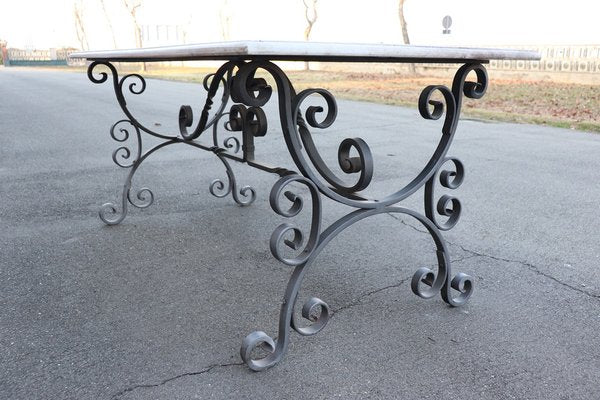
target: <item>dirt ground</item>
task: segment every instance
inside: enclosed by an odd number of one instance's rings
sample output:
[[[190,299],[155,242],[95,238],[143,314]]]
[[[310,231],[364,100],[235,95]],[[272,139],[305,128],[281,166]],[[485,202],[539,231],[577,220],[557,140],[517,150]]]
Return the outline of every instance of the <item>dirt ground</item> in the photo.
[[[504,73],[501,78],[495,79],[492,71],[487,93],[482,99],[477,100],[465,99],[463,112],[466,116],[486,119],[543,124],[581,130],[600,132],[600,84],[581,84],[554,82],[546,79],[538,80],[530,80],[512,79]],[[348,73],[313,71],[290,72],[290,78],[299,89],[310,87],[325,87],[339,97],[343,98],[370,101],[387,104],[416,106],[421,90],[428,85],[437,84],[451,85],[452,75],[435,77],[398,75],[377,73]]]

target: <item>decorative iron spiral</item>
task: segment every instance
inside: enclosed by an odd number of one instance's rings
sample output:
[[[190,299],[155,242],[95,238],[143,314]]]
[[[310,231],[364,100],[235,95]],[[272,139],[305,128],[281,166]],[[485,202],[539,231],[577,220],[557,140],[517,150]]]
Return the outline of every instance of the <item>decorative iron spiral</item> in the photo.
[[[269,335],[262,331],[254,331],[245,337],[240,348],[240,357],[245,361],[251,370],[260,371],[268,368],[276,364],[280,360],[287,348],[287,343],[283,345],[279,343],[279,338],[277,345],[275,342]],[[253,351],[259,347],[259,345],[269,352],[269,356],[255,360],[252,355]]]
[[[468,64],[460,68],[455,76],[451,90],[444,86],[438,85],[429,86],[424,89],[419,102],[419,109],[422,116],[427,119],[439,119],[445,114],[444,123],[440,140],[430,159],[419,173],[407,184],[399,190],[379,199],[366,198],[356,193],[367,188],[371,180],[373,171],[373,160],[369,149],[365,142],[357,138],[344,139],[338,150],[338,161],[342,170],[346,173],[361,173],[358,181],[353,185],[348,186],[337,177],[322,160],[312,140],[308,127],[325,128],[333,123],[337,114],[337,107],[330,93],[322,89],[309,89],[296,95],[291,83],[280,68],[268,61],[257,60],[240,65],[232,83],[232,93],[236,93],[236,99],[247,106],[262,107],[271,96],[272,89],[260,81],[253,85],[254,75],[257,69],[264,69],[276,80],[281,124],[288,149],[300,173],[315,183],[320,192],[336,201],[361,209],[388,206],[404,200],[421,188],[439,169],[453,140],[460,112],[463,95],[472,98],[480,98],[485,92],[487,85],[487,76],[484,67],[480,64]],[[325,98],[327,110],[323,107],[309,106],[304,115],[300,112],[300,105],[305,98],[313,93]],[[441,92],[444,101],[432,101],[433,92]],[[476,82],[467,81],[467,76],[474,71],[477,77]],[[354,148],[359,156],[352,157],[349,152]],[[321,113],[326,113],[321,121],[316,117]]]
[[[236,137],[232,136],[230,136],[223,141],[223,146],[228,149],[231,149],[231,152],[235,154],[239,152],[241,146],[239,141]]]
[[[473,293],[474,285],[472,277],[461,272],[456,274],[451,280],[450,271],[443,271],[440,269],[437,274],[432,270],[426,267],[421,267],[415,273],[411,281],[411,288],[413,292],[420,297],[426,299],[434,297],[439,292],[443,300],[448,304],[454,307],[459,307],[465,304]],[[451,288],[458,292],[458,296],[454,297]]]
[[[439,229],[444,231],[452,229],[459,220],[461,213],[461,204],[458,198],[446,194],[441,196],[435,205],[435,198],[434,189],[436,181],[436,174],[427,183],[425,187],[425,214]],[[444,187],[453,190],[458,188],[462,183],[464,179],[464,167],[462,163],[459,159],[451,157],[444,158],[444,163],[449,162],[453,164],[454,169],[441,169],[439,173],[439,182]],[[438,215],[448,217],[445,222],[439,222],[436,218],[436,211]]]
[[[324,89],[307,89],[299,93],[294,99],[292,105],[292,115],[297,115],[297,125],[301,140],[314,167],[325,180],[341,192],[347,194],[358,192],[367,188],[372,180],[373,172],[373,158],[369,147],[365,141],[360,138],[346,138],[340,144],[338,150],[338,162],[342,171],[347,174],[360,173],[357,183],[348,186],[332,172],[320,155],[305,122],[312,127],[322,129],[330,127],[335,121],[337,114],[337,104],[332,94]],[[322,106],[309,106],[303,119],[300,106],[309,96],[317,93],[326,101],[327,105],[326,115],[320,123],[317,119],[317,114],[325,112]],[[350,152],[354,148],[357,152],[359,157],[351,157]]]
[[[231,91],[231,97],[234,102],[238,103],[242,103],[248,106],[261,107],[267,103],[271,97],[273,90],[271,86],[267,84],[266,80],[262,78],[255,78],[256,67],[255,69],[252,62],[239,66],[238,71],[232,80]]]
[[[223,181],[219,179],[214,179],[209,186],[209,192],[214,196],[219,198],[223,198],[230,194],[232,190],[232,186],[233,185],[229,184],[226,185]]]
[[[470,297],[473,291],[474,287],[473,278],[470,276],[461,272],[455,275],[450,282],[449,288],[447,281],[442,289],[441,294],[444,301],[454,307],[458,307],[466,304]],[[452,297],[452,294],[450,290],[450,286],[460,294],[456,297]]]
[[[136,207],[141,209],[146,208],[153,204],[154,200],[154,194],[149,188],[145,187],[140,189],[136,193],[133,197],[132,194],[131,187],[128,191],[127,196],[129,203]]]
[[[133,124],[130,120],[124,119],[118,121],[111,126],[110,130],[110,134],[113,140],[122,143],[126,142],[130,137],[129,131],[125,125],[127,124],[134,128],[136,136],[136,144],[135,155],[132,160],[132,150],[126,146],[119,147],[113,151],[112,158],[115,164],[123,168],[130,168],[138,161],[141,156],[142,144],[140,131],[137,126]],[[118,131],[122,136],[117,136]]]
[[[450,90],[446,86],[440,85],[431,85],[423,89],[419,98],[418,105],[419,112],[424,119],[433,120],[437,120],[445,113],[445,118],[442,130],[443,135],[450,135],[454,133],[455,126],[457,118],[458,120],[456,99]],[[446,107],[444,107],[444,103],[436,100],[431,100],[432,95],[436,92],[440,92],[444,98]],[[434,106],[432,111],[429,106]]]
[[[232,129],[230,124],[231,116],[231,112],[227,112],[222,114],[213,126],[213,144],[215,147],[219,147],[220,143],[218,135],[220,123],[220,118],[228,117],[228,120],[223,123],[223,128],[228,132],[232,132],[236,129]],[[238,138],[234,136],[229,136],[223,140],[222,144],[224,148],[230,150],[231,153],[238,153],[241,147],[240,142]]]
[[[119,82],[119,87],[121,92],[123,92],[123,86],[126,80],[130,78],[134,78],[138,80],[141,86],[138,88],[137,87],[138,82],[134,81],[129,84],[128,88],[131,93],[137,95],[141,94],[145,91],[146,87],[146,83],[144,78],[141,75],[133,73],[135,74],[129,74],[122,77]]]
[[[191,106],[187,105],[181,105],[179,115],[179,128],[181,137],[185,140],[192,140],[197,138],[206,130],[216,123],[222,115],[230,96],[230,83],[233,70],[236,64],[234,60],[222,65],[214,74],[210,74],[205,77],[203,81],[203,88],[208,91],[204,107],[201,112],[200,118],[196,126],[192,132],[187,131],[193,124],[193,112]],[[219,107],[211,119],[209,119],[211,110],[213,105],[213,98],[215,97],[220,86],[224,87]]]
[[[250,135],[254,137],[260,137],[265,136],[268,126],[266,115],[264,111],[261,107],[246,107],[241,104],[236,104],[231,107],[229,114],[229,121],[226,121],[225,128],[232,131],[241,131],[246,135]]]
[[[311,322],[311,324],[303,327],[298,324],[295,314],[292,313],[291,326],[295,331],[304,336],[309,336],[314,335],[323,329],[330,319],[330,309],[327,303],[316,297],[312,297],[305,302],[302,308],[301,313],[303,318]]]
[[[130,93],[137,95],[142,94],[146,88],[146,83],[144,78],[138,74],[128,74],[119,79],[118,73],[115,67],[109,61],[94,61],[89,66],[87,72],[87,76],[93,83],[100,84],[108,80],[109,75],[106,71],[101,71],[98,76],[94,76],[94,71],[99,66],[103,66],[109,69],[112,76],[112,82],[114,91],[119,105],[131,124],[142,131],[158,138],[169,140],[174,139],[174,136],[165,135],[154,131],[148,128],[135,118],[127,106],[127,102],[124,95],[124,87],[127,81],[133,80],[126,86]]]
[[[224,122],[223,127],[230,132],[234,130],[231,128],[232,112],[220,114],[213,125],[213,142],[215,147],[211,148],[226,168],[227,178],[227,185],[220,179],[216,179],[212,181],[209,187],[210,193],[215,196],[221,198],[225,197],[231,193],[234,200],[238,205],[244,206],[252,204],[256,198],[256,191],[250,186],[244,186],[238,191],[235,175],[229,163],[225,158],[222,153],[226,152],[226,149],[231,149],[233,153],[237,153],[240,149],[240,141],[234,136],[230,136],[223,140],[224,149],[219,147],[218,128],[220,119],[224,117],[229,117],[229,120]]]
[[[218,152],[216,154],[225,167],[228,181],[226,185],[221,179],[216,179],[212,181],[209,187],[209,191],[213,196],[221,198],[225,197],[231,193],[236,203],[241,206],[246,206],[252,204],[256,198],[256,190],[250,186],[243,186],[238,192],[235,176],[231,167],[225,158]]]
[[[287,265],[294,266],[299,265],[307,261],[318,243],[319,237],[321,218],[321,202],[318,190],[314,184],[309,180],[298,175],[289,175],[281,178],[276,182],[271,191],[269,200],[272,208],[277,214],[289,218],[298,215],[303,208],[303,198],[289,190],[284,190],[288,185],[295,182],[305,185],[310,190],[312,205],[312,218],[309,236],[303,249],[297,256],[290,258],[286,257],[282,252],[280,245],[283,241],[285,245],[294,250],[299,250],[304,242],[303,233],[299,228],[292,224],[288,223],[284,223],[278,226],[272,234],[270,241],[270,248],[273,255],[276,259]],[[291,206],[286,208],[282,206],[281,201],[282,194],[286,198],[291,202]],[[291,239],[286,238],[290,232],[293,234]]]

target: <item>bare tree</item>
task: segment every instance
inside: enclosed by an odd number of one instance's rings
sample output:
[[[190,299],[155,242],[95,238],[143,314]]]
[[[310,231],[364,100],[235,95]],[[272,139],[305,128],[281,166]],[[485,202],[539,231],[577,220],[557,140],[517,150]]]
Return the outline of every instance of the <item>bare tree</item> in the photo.
[[[401,29],[402,31],[403,43],[409,45],[410,41],[408,33],[407,25],[404,14],[404,6],[405,0],[399,0],[398,9],[398,13]],[[407,65],[411,74],[415,74],[415,67],[412,63]]]
[[[88,41],[87,36],[83,22],[83,2],[80,0],[73,3],[74,20],[75,24],[77,38],[80,44],[81,50],[89,50],[89,45]]]
[[[194,15],[190,12],[186,21],[184,25],[181,26],[182,32],[182,38],[183,44],[187,44],[188,36],[189,32],[193,19]]]
[[[138,21],[137,16],[137,12],[139,8],[140,8],[142,4],[142,0],[123,0],[123,2],[130,15],[134,26],[135,42],[137,48],[141,48],[143,43],[142,42],[142,34],[141,27]]]
[[[310,36],[313,26],[316,21],[318,16],[317,11],[317,0],[302,0],[305,8],[305,17],[307,22],[307,26],[304,33],[304,37],[305,41],[310,41]],[[308,60],[305,63],[305,71],[310,69]]]
[[[141,27],[138,21],[137,16],[137,12],[139,8],[140,8],[142,4],[142,0],[132,0],[134,1],[127,0],[123,0],[124,5],[130,14],[134,26],[135,42],[137,48],[141,48],[143,44],[142,39],[142,34]],[[142,70],[146,72],[146,64],[144,61],[142,64]]]
[[[105,3],[105,0],[100,0],[101,5],[110,30],[113,42],[113,45],[116,50],[117,46],[115,34],[111,21],[110,17],[107,11]]]
[[[398,10],[398,14],[401,28],[402,32],[403,42],[405,44],[410,44],[410,41],[408,33],[407,25],[404,14],[404,6],[405,0],[399,0]]]
[[[227,41],[230,39],[231,23],[232,15],[228,0],[222,0],[221,5],[219,12],[219,16],[222,36],[223,40]]]
[[[0,65],[9,65],[8,53],[7,48],[7,41],[0,39]]]

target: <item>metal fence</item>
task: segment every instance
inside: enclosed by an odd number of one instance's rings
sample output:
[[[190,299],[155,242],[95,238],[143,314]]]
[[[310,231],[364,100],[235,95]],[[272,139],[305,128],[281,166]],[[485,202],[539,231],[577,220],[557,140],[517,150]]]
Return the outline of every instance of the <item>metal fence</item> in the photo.
[[[512,47],[539,51],[542,57],[540,61],[535,61],[495,60],[490,62],[490,69],[517,71],[532,71],[563,72],[568,73],[572,72],[583,73],[600,73],[600,45],[556,46],[530,46]]]
[[[3,61],[5,66],[25,66],[48,65],[67,65],[70,63],[67,55],[76,50],[71,48],[51,49],[44,50],[26,49],[9,48],[7,49],[3,49]]]

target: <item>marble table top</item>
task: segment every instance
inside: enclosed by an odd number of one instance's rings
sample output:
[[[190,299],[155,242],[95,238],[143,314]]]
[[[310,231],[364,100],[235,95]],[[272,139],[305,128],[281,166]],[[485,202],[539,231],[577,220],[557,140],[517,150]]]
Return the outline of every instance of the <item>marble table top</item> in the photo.
[[[304,61],[361,62],[462,63],[471,61],[484,62],[491,60],[540,60],[540,54],[534,51],[484,48],[419,46],[411,45],[373,44],[267,41],[231,41],[225,42],[205,43],[147,48],[119,50],[74,52],[70,54],[70,58],[84,58],[88,60],[97,60],[127,62],[174,61],[193,60],[253,60],[258,59]]]

